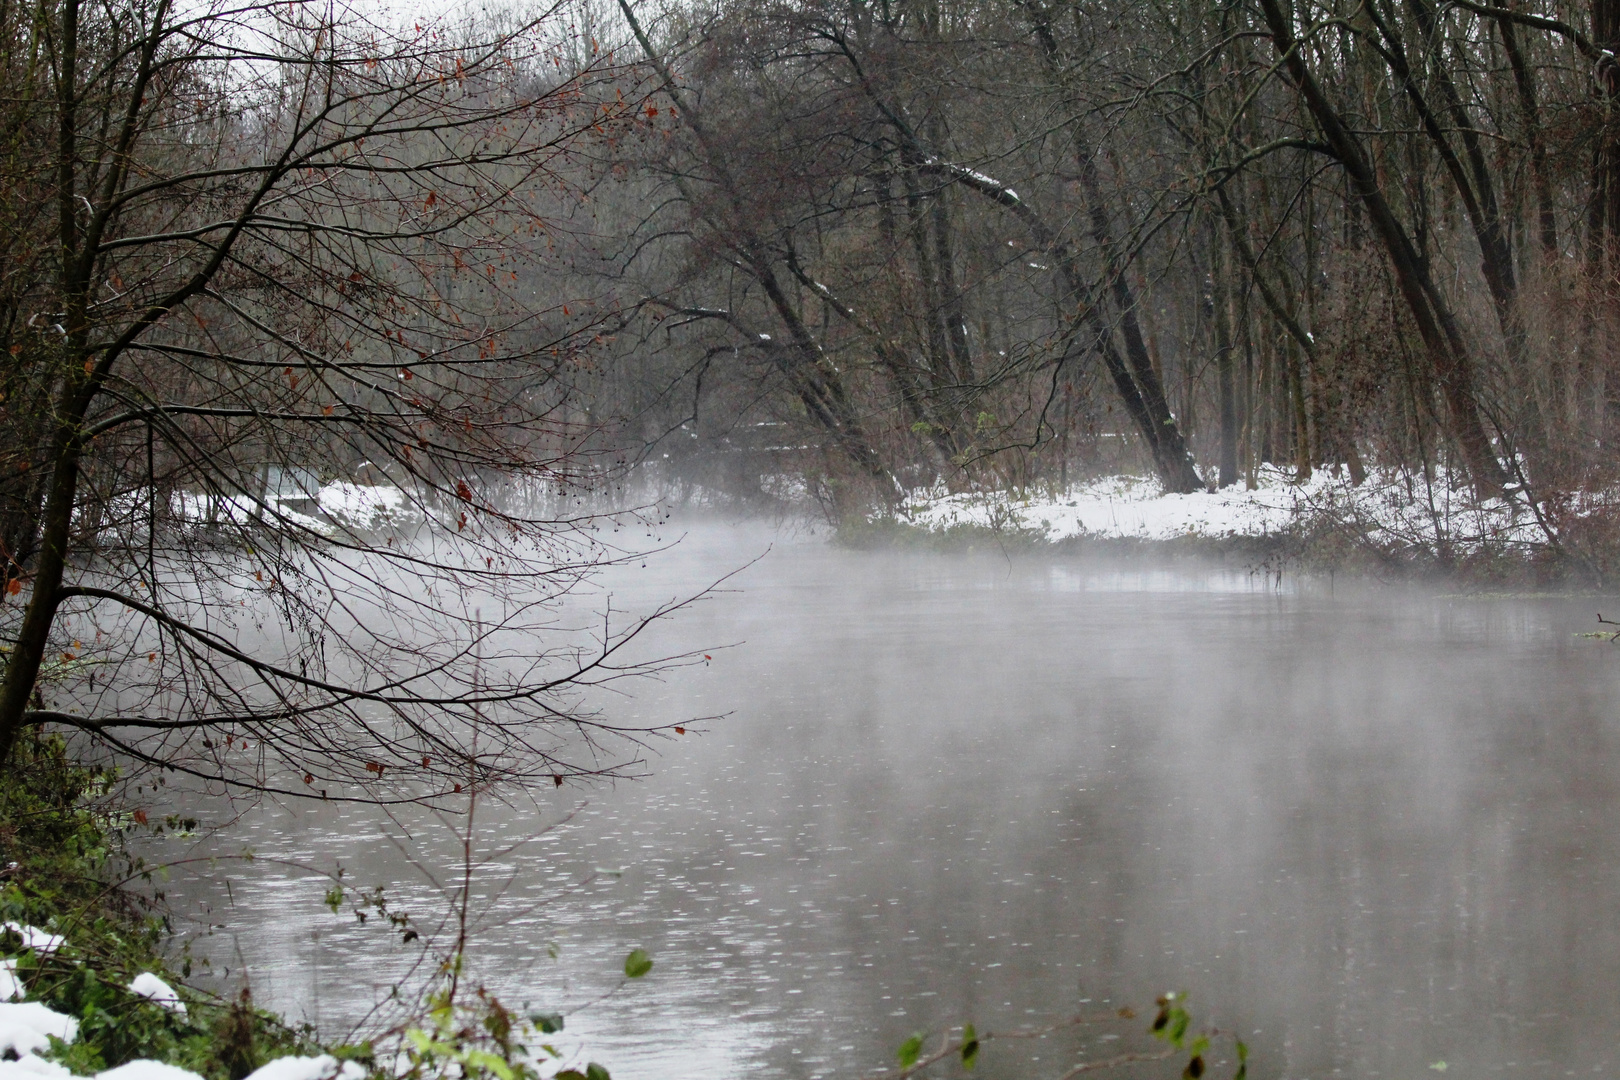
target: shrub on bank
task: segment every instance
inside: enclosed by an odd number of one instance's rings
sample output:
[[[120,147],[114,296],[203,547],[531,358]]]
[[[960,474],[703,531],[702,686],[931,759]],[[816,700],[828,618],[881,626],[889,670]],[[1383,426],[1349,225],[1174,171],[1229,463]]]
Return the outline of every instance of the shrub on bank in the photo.
[[[419,1014],[383,1034],[388,1050],[371,1045],[324,1046],[308,1024],[294,1028],[272,1013],[255,1007],[247,989],[228,1001],[183,983],[192,966],[185,952],[173,961],[164,952],[170,929],[157,905],[126,885],[150,880],[158,868],[146,865],[124,843],[131,830],[147,825],[143,814],[127,815],[116,806],[113,773],[76,763],[60,737],[35,733],[21,741],[0,780],[0,1060],[0,1080],[306,1080],[441,1080],[539,1080],[543,1061],[554,1080],[610,1080],[607,1068],[593,1062],[576,1067],[547,1041],[565,1023],[561,1014],[516,1015],[481,987],[459,995],[461,956],[454,951],[439,969],[439,986],[424,1002]],[[623,962],[626,982],[644,977],[654,964],[639,948]],[[378,894],[354,894],[357,912],[384,909]],[[350,896],[338,885],[327,896],[334,909]],[[194,828],[194,821],[169,820],[164,827]]]
[[[844,547],[1101,556],[1110,559],[1211,558],[1255,569],[1363,573],[1377,577],[1439,577],[1488,584],[1555,584],[1605,588],[1620,575],[1620,496],[1599,492],[1530,497],[1519,488],[1481,501],[1455,476],[1424,477],[1398,472],[1377,472],[1360,485],[1323,473],[1299,483],[1283,470],[1267,470],[1257,488],[1167,495],[1148,477],[1102,477],[1062,490],[918,492],[898,508],[840,521],[835,539]]]
[[[318,1052],[311,1031],[289,1027],[273,1014],[254,1008],[247,993],[225,1002],[182,985],[189,963],[182,955],[177,974],[162,952],[168,929],[163,917],[136,892],[120,887],[150,872],[125,846],[125,833],[137,824],[111,802],[112,774],[73,762],[61,738],[36,734],[21,741],[0,781],[0,944],[6,978],[0,978],[0,1019],[0,1054],[26,1064],[28,1072],[90,1075],[138,1061],[161,1061],[215,1080],[240,1080],[271,1059]],[[42,1068],[52,1061],[60,1070]]]

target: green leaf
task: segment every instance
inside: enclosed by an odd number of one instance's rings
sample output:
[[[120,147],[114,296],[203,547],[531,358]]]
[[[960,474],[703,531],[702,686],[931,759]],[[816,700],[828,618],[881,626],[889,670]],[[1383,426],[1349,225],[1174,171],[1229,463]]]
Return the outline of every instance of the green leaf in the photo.
[[[1206,1036],[1201,1035],[1193,1041],[1188,1051],[1191,1056],[1196,1057],[1200,1057],[1206,1053],[1210,1044],[1210,1039]]]
[[[1235,1050],[1237,1058],[1240,1064],[1246,1064],[1248,1056],[1248,1046],[1240,1039],[1235,1040]]]
[[[608,1070],[596,1062],[590,1062],[587,1067],[586,1074],[587,1080],[610,1080],[610,1076]]]
[[[624,972],[627,977],[633,979],[640,978],[646,975],[653,968],[653,962],[650,956],[645,950],[638,948],[629,953],[624,964]]]
[[[559,1013],[534,1013],[529,1016],[530,1021],[538,1028],[541,1033],[548,1035],[558,1033],[564,1029],[564,1016]]]
[[[485,1069],[495,1074],[501,1080],[515,1080],[515,1072],[505,1060],[496,1054],[480,1050],[466,1050],[465,1055],[465,1063],[474,1067]]]
[[[407,1038],[421,1054],[455,1058],[458,1053],[454,1046],[435,1039],[426,1032],[418,1028],[412,1028],[405,1033]]]
[[[915,1065],[919,1057],[925,1034],[920,1032],[912,1035],[900,1046],[897,1052],[897,1058],[902,1069],[908,1069]]]
[[[961,1049],[961,1060],[965,1069],[972,1070],[975,1066],[980,1046],[979,1040],[974,1027],[971,1023],[964,1026]]]
[[[587,1076],[577,1070],[570,1069],[559,1072],[555,1075],[554,1080],[588,1080]]]

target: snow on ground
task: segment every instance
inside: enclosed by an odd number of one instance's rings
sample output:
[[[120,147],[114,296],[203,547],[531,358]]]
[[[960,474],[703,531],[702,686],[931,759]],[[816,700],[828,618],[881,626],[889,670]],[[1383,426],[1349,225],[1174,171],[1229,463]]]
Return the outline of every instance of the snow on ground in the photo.
[[[361,1080],[365,1075],[365,1070],[359,1065],[351,1061],[340,1062],[330,1054],[311,1057],[287,1057],[275,1060],[263,1066],[249,1076],[248,1080]]]
[[[368,485],[336,480],[309,493],[267,494],[264,502],[294,522],[319,532],[329,531],[333,522],[348,528],[371,529],[406,525],[422,520],[421,512],[400,488],[389,485]],[[173,497],[172,510],[176,517],[189,521],[245,524],[264,515],[264,506],[245,496],[212,498],[192,492],[180,492]]]
[[[320,511],[349,527],[370,528],[401,524],[412,516],[419,518],[420,514],[399,488],[391,486],[364,485],[339,481],[320,487],[317,497]]]
[[[130,991],[155,1003],[171,1010],[182,1016],[186,1015],[187,1011],[185,1004],[181,1002],[176,991],[156,975],[150,972],[144,972],[136,977],[129,986]]]
[[[198,1074],[177,1066],[145,1059],[138,1059],[96,1074],[95,1080],[201,1080]]]
[[[1312,518],[1328,517],[1376,542],[1431,546],[1442,542],[1468,547],[1488,542],[1535,546],[1546,539],[1523,496],[1475,503],[1465,484],[1447,482],[1444,476],[1428,481],[1420,474],[1386,472],[1373,475],[1360,487],[1320,471],[1305,483],[1295,483],[1287,472],[1267,468],[1252,491],[1236,485],[1216,493],[1166,494],[1154,478],[1125,476],[1106,477],[1081,484],[1059,493],[1023,492],[928,493],[909,499],[901,512],[903,521],[936,532],[962,525],[1035,532],[1053,541],[1072,537],[1158,539],[1264,536],[1279,533]]]
[[[75,1019],[55,1011],[40,1003],[8,1003],[0,1003],[0,1054],[11,1052],[19,1056],[49,1049],[51,1036],[70,1043],[77,1036],[78,1024]]]
[[[44,1059],[30,1053],[15,1061],[0,1061],[0,1080],[38,1080],[41,1076],[53,1080],[64,1080],[71,1075],[70,1071],[62,1065]]]
[[[251,1074],[247,1080],[363,1080],[365,1070],[353,1062],[340,1062],[329,1054],[316,1057],[286,1057],[271,1062]],[[198,1074],[180,1067],[141,1058],[96,1074],[93,1080],[204,1080]],[[14,1061],[0,1061],[0,1080],[70,1080],[72,1073],[62,1065],[45,1060],[32,1053]]]
[[[26,997],[26,991],[24,985],[17,974],[17,962],[15,958],[0,960],[0,1001],[20,1001]]]
[[[63,1066],[38,1056],[50,1049],[52,1038],[71,1044],[78,1035],[78,1020],[36,1002],[0,1001],[0,1054],[13,1060],[0,1060],[0,1080],[70,1080],[72,1074]],[[273,1060],[249,1075],[248,1080],[363,1080],[366,1071],[357,1064],[324,1055],[305,1057],[293,1056]],[[93,1080],[205,1080],[189,1070],[150,1060],[136,1060],[96,1074]],[[174,989],[152,972],[139,974],[128,987],[134,993],[184,1016],[186,1009]],[[19,934],[30,947],[40,951],[52,951],[61,945],[62,938],[30,926],[6,923],[5,928]],[[0,974],[11,982],[0,981],[0,990],[10,989],[13,996],[23,997],[23,988],[15,973],[15,960],[0,961]]]
[[[56,935],[35,927],[7,921],[4,925],[4,929],[16,934],[21,938],[24,948],[30,949],[41,955],[46,955],[53,952],[62,945],[65,939],[60,935]]]
[[[266,518],[267,511],[313,532],[330,535],[336,527],[354,530],[373,530],[409,527],[424,520],[423,510],[402,489],[391,485],[369,485],[337,480],[308,493],[267,494],[262,502],[244,495],[213,497],[193,492],[177,492],[170,499],[170,512],[175,518],[199,524],[228,524],[245,525]]]
[[[38,1057],[38,1052],[49,1049],[50,1036],[71,1043],[77,1036],[77,1021],[39,1004],[0,1003],[0,1053],[10,1052],[18,1055],[17,1060],[0,1060],[0,1080],[68,1080],[73,1075],[64,1066]],[[247,1080],[363,1080],[366,1071],[355,1062],[341,1061],[330,1055],[307,1057],[286,1057],[272,1061],[250,1074]],[[171,1065],[142,1058],[95,1074],[94,1080],[204,1080],[199,1074]]]

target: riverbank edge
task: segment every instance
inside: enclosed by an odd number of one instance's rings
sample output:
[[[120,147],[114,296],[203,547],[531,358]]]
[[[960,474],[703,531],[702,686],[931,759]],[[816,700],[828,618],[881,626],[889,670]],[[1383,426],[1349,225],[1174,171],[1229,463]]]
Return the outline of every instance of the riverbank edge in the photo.
[[[1162,539],[1138,537],[1094,535],[1051,538],[1037,528],[956,523],[941,527],[919,524],[889,516],[855,517],[836,522],[831,540],[837,545],[852,550],[914,550],[967,555],[982,552],[1071,556],[1101,555],[1119,559],[1197,559],[1260,564],[1295,554],[1296,542],[1288,534],[1215,536],[1191,535]]]
[[[462,940],[435,964],[422,987],[395,985],[392,996],[398,1006],[389,1022],[355,1043],[333,1044],[308,1023],[292,1024],[275,1012],[256,1007],[244,980],[220,996],[188,982],[194,967],[189,944],[178,949],[161,888],[168,869],[190,863],[218,864],[212,857],[183,856],[171,864],[151,864],[136,853],[135,838],[192,837],[200,822],[174,814],[157,821],[126,800],[165,785],[163,765],[131,777],[74,759],[71,744],[60,735],[34,728],[20,738],[0,775],[0,1080],[612,1080],[606,1068],[586,1058],[584,1045],[560,1051],[547,1040],[565,1027],[561,1013],[517,1014],[479,985],[463,982]],[[420,939],[404,918],[387,914],[382,891],[346,887],[335,873],[324,900],[335,915],[345,906],[364,924],[368,908],[383,924],[405,929],[404,942]],[[644,977],[654,965],[646,952],[636,948],[623,962],[626,981]]]
[[[214,1080],[240,1080],[268,1062],[299,1055],[330,1054],[355,1059],[360,1048],[322,1046],[313,1030],[256,1007],[246,989],[229,1001],[186,984],[193,963],[187,950],[171,955],[172,928],[162,906],[164,869],[133,854],[127,841],[137,832],[189,832],[197,823],[177,817],[151,822],[122,806],[114,772],[75,761],[62,737],[36,731],[21,739],[0,777],[0,952],[23,1002],[70,1018],[77,1032],[69,1041],[54,1039],[37,1057],[85,1077],[134,1062],[159,1062]],[[152,995],[153,984],[168,992]]]
[[[1302,515],[1282,529],[1261,534],[1188,534],[1165,538],[1090,534],[1052,538],[1039,528],[958,522],[942,526],[920,524],[887,515],[847,517],[833,525],[832,543],[850,550],[886,550],[968,555],[988,553],[1011,557],[1090,559],[1126,564],[1213,564],[1258,575],[1341,575],[1385,582],[1420,582],[1476,589],[1565,589],[1604,594],[1614,591],[1613,575],[1607,572],[1608,552],[1592,555],[1542,547],[1476,545],[1464,551],[1447,551],[1416,544],[1383,544],[1327,515]]]

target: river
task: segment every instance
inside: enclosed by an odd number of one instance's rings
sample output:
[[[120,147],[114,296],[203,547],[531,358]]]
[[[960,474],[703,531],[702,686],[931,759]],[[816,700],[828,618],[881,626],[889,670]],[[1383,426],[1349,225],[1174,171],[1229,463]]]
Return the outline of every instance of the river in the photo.
[[[1245,568],[849,551],[764,526],[702,523],[671,550],[615,572],[603,587],[631,609],[691,591],[758,557],[722,591],[663,626],[649,648],[711,647],[712,662],[639,686],[615,708],[642,720],[710,716],[648,758],[645,780],[479,805],[474,819],[470,976],[514,1006],[570,1010],[563,1039],[625,1080],[852,1077],[883,1067],[908,1034],[972,1020],[981,1031],[1042,1024],[1186,991],[1195,1018],[1248,1039],[1255,1077],[1424,1076],[1437,1069],[1558,1077],[1610,1072],[1620,1061],[1614,1026],[1620,992],[1620,647],[1584,637],[1604,601],[1577,597],[1494,597],[1271,577]],[[340,1037],[405,975],[421,943],[323,907],[324,881],[281,861],[345,869],[345,881],[378,886],[426,932],[437,925],[463,853],[457,820],[336,806],[256,807],[214,849],[250,846],[258,858],[201,878],[177,872],[165,887],[197,956],[208,955],[221,988],[250,983],[257,1001]],[[1077,1061],[1141,1045],[1146,1017],[984,1051],[985,1076],[1058,1076]],[[617,965],[638,945],[654,955],[653,973],[615,991]]]

